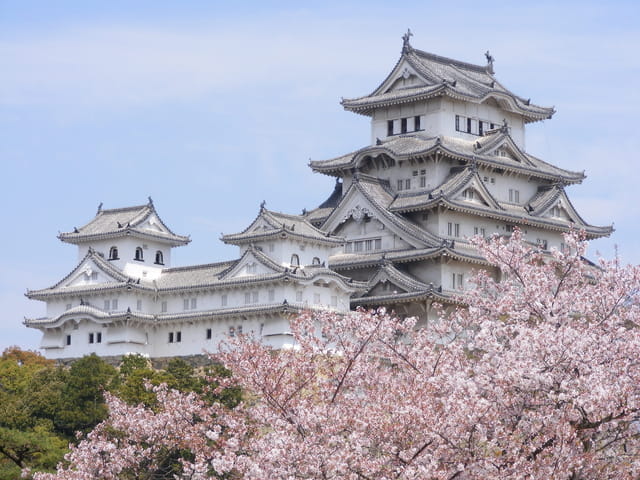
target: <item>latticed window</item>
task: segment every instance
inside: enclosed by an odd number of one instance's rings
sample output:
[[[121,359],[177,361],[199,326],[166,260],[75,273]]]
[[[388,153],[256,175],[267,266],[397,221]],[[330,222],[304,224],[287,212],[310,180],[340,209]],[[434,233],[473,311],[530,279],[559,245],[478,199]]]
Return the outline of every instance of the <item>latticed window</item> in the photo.
[[[137,261],[143,261],[143,250],[141,247],[137,247],[135,251],[135,254],[134,259]]]
[[[118,249],[116,246],[112,246],[110,249],[109,254],[109,260],[117,260],[118,258]]]

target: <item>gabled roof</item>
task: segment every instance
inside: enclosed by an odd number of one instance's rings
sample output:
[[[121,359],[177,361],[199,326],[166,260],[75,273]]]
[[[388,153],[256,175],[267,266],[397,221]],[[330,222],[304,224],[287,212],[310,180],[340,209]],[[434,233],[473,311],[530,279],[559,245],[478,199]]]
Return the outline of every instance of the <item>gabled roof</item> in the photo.
[[[272,239],[292,237],[326,245],[339,245],[344,243],[344,239],[326,234],[312,225],[303,215],[291,215],[267,210],[263,205],[254,221],[242,232],[234,234],[222,235],[221,240],[225,243],[239,245]]]
[[[340,271],[363,268],[374,267],[386,262],[401,263],[406,263],[415,262],[443,257],[447,257],[456,260],[482,265],[488,265],[487,261],[475,250],[468,248],[460,248],[458,243],[443,241],[442,245],[438,247],[421,249],[358,253],[338,254],[330,257],[330,267]]]
[[[72,295],[78,293],[93,292],[122,289],[136,281],[132,278],[126,276],[122,271],[115,267],[109,262],[99,253],[90,248],[87,253],[73,269],[73,270],[57,283],[50,287],[38,290],[28,290],[26,296],[31,299],[40,299],[54,294],[67,295]],[[68,284],[80,275],[94,267],[103,272],[112,281],[73,286]]]
[[[549,118],[553,115],[555,109],[534,105],[527,99],[517,96],[497,81],[493,75],[493,59],[488,55],[489,65],[481,66],[459,61],[415,49],[406,40],[400,58],[391,72],[380,85],[371,93],[362,97],[341,100],[343,107],[347,110],[366,115],[372,115],[376,108],[391,106],[441,96],[447,96],[452,98],[475,103],[482,103],[490,99],[494,100],[505,110],[521,115],[526,123]],[[396,84],[403,79],[412,80],[405,86]]]
[[[407,193],[399,194],[388,208],[392,211],[409,211],[433,203],[434,200],[440,197],[444,197],[467,203],[459,198],[467,188],[472,188],[475,192],[474,197],[477,195],[484,205],[496,210],[503,210],[502,206],[487,189],[485,184],[480,177],[474,165],[463,167],[453,167],[449,176],[440,186],[428,191],[418,191]]]
[[[380,141],[376,145],[368,146],[346,155],[332,159],[320,161],[311,161],[309,165],[315,171],[329,175],[339,176],[354,169],[359,170],[374,158],[381,157],[389,158],[394,162],[426,157],[437,154],[445,155],[452,159],[476,163],[480,166],[500,169],[537,178],[561,182],[567,184],[580,183],[585,177],[584,172],[574,172],[556,167],[520,150],[508,133],[508,128],[503,128],[481,137],[471,140],[445,136],[429,137],[421,133],[417,133],[394,136]],[[508,146],[509,150],[514,152],[514,157],[504,157],[494,154],[503,145]]]
[[[389,211],[389,207],[393,201],[395,196],[385,181],[365,175],[357,174],[353,177],[351,186],[321,228],[328,230],[334,230],[341,224],[354,215],[351,208],[347,211],[349,205],[361,199],[365,205],[360,205],[381,222],[397,233],[407,242],[418,248],[440,245],[443,242],[441,238],[423,229],[401,216]]]
[[[255,246],[250,245],[239,260],[233,265],[219,274],[219,279],[230,279],[236,277],[238,272],[252,260],[256,261],[268,269],[270,273],[281,273],[285,271],[285,267],[279,264],[274,261]]]
[[[369,281],[370,288],[374,287],[381,282],[389,281],[408,292],[415,291],[424,291],[429,289],[429,285],[426,284],[406,273],[399,270],[389,261],[385,261]]]
[[[153,202],[149,198],[149,204],[115,209],[103,209],[101,204],[94,219],[85,225],[70,232],[61,233],[57,236],[61,241],[74,244],[80,244],[91,241],[130,236],[153,239],[174,246],[185,245],[191,241],[188,236],[177,235],[169,229],[156,212]]]
[[[421,211],[443,206],[452,210],[482,216],[516,224],[537,226],[543,228],[564,232],[574,229],[584,230],[589,239],[607,236],[614,230],[609,226],[602,227],[589,225],[581,218],[570,202],[561,185],[541,187],[540,192],[534,196],[530,203],[525,205],[519,205],[503,202],[498,202],[488,191],[478,176],[475,167],[471,165],[463,168],[452,168],[451,174],[442,185],[431,190],[397,197],[389,207],[390,211],[403,213],[413,211]],[[475,179],[475,187],[482,190],[482,197],[487,203],[472,202],[463,200],[458,194]],[[542,216],[543,214],[558,203],[560,197],[563,206],[569,214],[569,221]]]

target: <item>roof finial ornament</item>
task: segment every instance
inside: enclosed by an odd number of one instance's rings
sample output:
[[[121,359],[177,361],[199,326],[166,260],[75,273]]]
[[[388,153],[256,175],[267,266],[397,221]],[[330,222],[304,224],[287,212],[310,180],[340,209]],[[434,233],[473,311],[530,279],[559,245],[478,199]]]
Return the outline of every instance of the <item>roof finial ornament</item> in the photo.
[[[487,60],[487,69],[492,75],[494,72],[493,66],[494,60],[494,58],[490,53],[488,49],[485,53],[485,56]]]
[[[414,35],[413,34],[409,28],[408,28],[406,33],[402,36],[403,42],[403,52],[409,51],[412,48],[410,44],[410,37]]]
[[[102,209],[103,205],[103,202],[100,202],[98,206],[97,213],[100,213]]]
[[[153,205],[153,201],[151,197],[152,196],[148,196],[148,203],[149,205]]]
[[[260,204],[260,209],[263,210],[264,210],[266,205],[266,201],[264,199]]]

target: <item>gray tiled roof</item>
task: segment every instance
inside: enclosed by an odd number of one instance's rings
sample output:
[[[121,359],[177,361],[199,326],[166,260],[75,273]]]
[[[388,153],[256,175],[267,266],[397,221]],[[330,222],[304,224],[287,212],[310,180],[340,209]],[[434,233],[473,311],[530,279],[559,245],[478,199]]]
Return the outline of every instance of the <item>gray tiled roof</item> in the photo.
[[[426,210],[439,206],[445,206],[453,210],[487,217],[518,224],[531,225],[563,232],[576,228],[585,230],[588,238],[595,238],[608,235],[614,230],[609,226],[602,227],[589,225],[578,215],[561,186],[556,185],[548,188],[542,188],[529,204],[517,205],[504,202],[498,202],[492,197],[488,197],[491,201],[489,205],[473,202],[466,202],[456,197],[468,182],[471,177],[477,174],[472,166],[459,169],[452,169],[453,173],[448,177],[442,185],[431,190],[414,195],[398,196],[390,207],[390,211],[403,212]],[[561,194],[573,217],[572,224],[563,220],[544,217],[540,216]],[[478,180],[477,184],[482,187],[483,183]],[[491,195],[485,191],[485,195]]]
[[[313,226],[303,215],[292,215],[271,211],[261,206],[259,214],[249,227],[240,233],[223,235],[220,239],[226,243],[239,245],[272,238],[284,238],[288,236],[299,238],[314,242],[333,245],[338,245],[344,243],[344,239],[339,237],[331,236]]]
[[[315,171],[331,175],[338,175],[342,172],[360,168],[361,164],[369,158],[385,154],[397,160],[405,160],[414,158],[425,157],[438,151],[454,159],[477,163],[480,166],[486,166],[490,168],[498,168],[539,178],[567,183],[578,183],[584,179],[584,173],[566,170],[554,166],[520,150],[511,139],[507,131],[494,131],[494,133],[471,140],[467,140],[454,137],[430,137],[421,133],[417,133],[394,136],[382,141],[377,145],[368,146],[346,155],[332,159],[320,161],[311,161],[309,165]],[[491,154],[491,150],[506,142],[516,153],[518,158],[503,157]]]
[[[554,109],[535,105],[528,100],[514,94],[496,80],[489,66],[481,66],[455,60],[415,49],[407,45],[393,70],[376,90],[366,96],[350,99],[343,99],[342,104],[345,109],[371,116],[375,108],[382,107],[439,96],[448,96],[457,99],[480,103],[489,98],[495,98],[506,109],[522,115],[526,122],[530,122],[549,118],[554,114]],[[400,66],[406,62],[413,68],[424,83],[420,86],[390,90],[388,81],[398,75]]]
[[[99,209],[95,217],[87,224],[70,232],[60,233],[58,237],[62,241],[75,244],[96,240],[121,237],[129,235],[155,239],[175,246],[190,243],[189,237],[175,234],[166,226],[157,213],[151,200],[148,204],[144,205],[114,209]],[[154,213],[166,232],[141,228],[142,224]]]
[[[63,280],[51,287],[45,289],[28,291],[26,295],[30,298],[43,300],[55,296],[75,296],[99,294],[106,291],[134,290],[154,294],[160,294],[173,292],[242,287],[248,285],[254,285],[284,281],[303,282],[310,282],[322,276],[328,276],[343,284],[347,288],[354,291],[366,289],[366,284],[352,280],[328,268],[320,266],[309,266],[302,268],[289,269],[277,264],[257,249],[250,249],[245,254],[253,253],[256,258],[274,269],[272,273],[225,278],[224,274],[236,265],[240,260],[201,265],[164,269],[160,277],[156,280],[150,281],[142,279],[128,277],[120,272],[117,281],[67,287],[62,286]]]
[[[442,242],[441,238],[421,228],[415,224],[401,216],[389,211],[389,207],[393,202],[395,195],[391,190],[386,182],[376,178],[365,175],[356,174],[350,187],[349,190],[355,189],[370,202],[377,212],[383,222],[386,220],[409,236],[421,242],[426,246],[434,246],[438,245]],[[348,191],[342,199],[346,199],[349,194]],[[340,209],[339,205],[336,210]]]
[[[441,246],[432,248],[418,249],[407,249],[392,251],[389,250],[380,252],[340,254],[330,257],[330,267],[339,271],[362,268],[372,267],[384,264],[385,262],[402,263],[414,262],[443,256],[458,260],[479,264],[487,265],[486,260],[475,251],[470,249],[461,249],[458,245],[460,242],[454,244],[447,242]]]

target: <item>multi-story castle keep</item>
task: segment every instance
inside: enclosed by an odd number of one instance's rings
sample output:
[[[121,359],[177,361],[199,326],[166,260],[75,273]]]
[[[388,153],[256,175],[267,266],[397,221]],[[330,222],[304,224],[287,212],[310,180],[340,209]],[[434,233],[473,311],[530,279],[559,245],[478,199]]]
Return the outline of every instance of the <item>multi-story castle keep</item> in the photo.
[[[471,269],[486,264],[467,240],[474,235],[508,235],[517,226],[528,240],[543,249],[564,248],[562,233],[579,228],[591,239],[611,234],[612,228],[591,226],[582,219],[569,200],[565,188],[582,181],[585,175],[551,165],[525,152],[525,125],[552,117],[554,109],[538,106],[508,90],[494,78],[493,60],[487,51],[487,65],[474,65],[419,51],[409,44],[409,31],[405,36],[401,56],[391,72],[370,95],[341,101],[344,109],[371,117],[371,144],[341,157],[309,163],[314,171],[336,177],[335,190],[319,208],[294,216],[270,211],[262,206],[256,219],[241,233],[223,236],[221,241],[239,246],[239,259],[221,263],[171,268],[171,247],[188,244],[190,238],[173,233],[159,217],[152,202],[135,207],[108,210],[100,208],[89,224],[59,236],[61,241],[78,245],[79,263],[68,275],[50,288],[28,291],[27,297],[47,302],[47,317],[25,320],[26,325],[43,331],[42,347],[51,358],[77,357],[92,351],[105,356],[136,352],[155,357],[198,354],[213,349],[227,335],[252,331],[277,348],[290,344],[288,318],[303,309],[332,309],[341,313],[358,306],[374,307],[383,305],[402,315],[416,315],[427,321],[431,313],[431,301],[448,302],[466,285]]]

